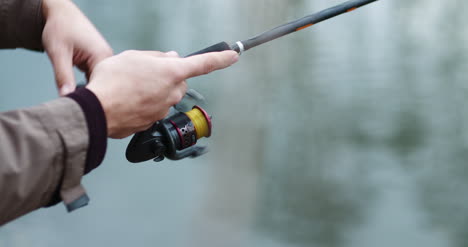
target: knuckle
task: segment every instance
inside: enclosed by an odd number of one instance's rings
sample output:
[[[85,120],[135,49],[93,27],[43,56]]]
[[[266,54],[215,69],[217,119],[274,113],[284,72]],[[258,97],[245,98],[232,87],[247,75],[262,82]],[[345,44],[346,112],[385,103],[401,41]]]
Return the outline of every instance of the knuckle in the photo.
[[[173,88],[173,86],[174,82],[172,80],[168,79],[167,80],[163,80],[159,82],[164,90],[171,90],[169,89]]]
[[[171,106],[174,105],[178,104],[183,98],[185,94],[181,91],[178,90],[173,93],[172,94],[169,100],[169,102]]]
[[[136,55],[137,51],[135,50],[125,50],[127,51],[123,51],[121,54],[121,55],[126,56],[132,56]]]
[[[124,51],[117,55],[120,57],[126,57],[130,55],[131,55],[131,51],[127,50],[128,51]]]
[[[169,105],[174,105],[178,104],[179,100],[178,101],[178,96],[171,96],[169,100]]]
[[[166,54],[160,51],[152,51],[153,55],[159,57],[165,57],[166,55]]]
[[[185,80],[185,75],[181,69],[177,67],[171,67],[168,72],[171,74],[174,80],[174,82],[179,82]]]

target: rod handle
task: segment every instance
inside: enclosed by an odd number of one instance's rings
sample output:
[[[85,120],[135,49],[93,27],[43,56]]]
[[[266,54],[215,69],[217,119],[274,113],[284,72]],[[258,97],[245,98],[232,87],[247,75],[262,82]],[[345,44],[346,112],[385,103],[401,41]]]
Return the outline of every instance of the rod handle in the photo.
[[[228,50],[232,50],[229,44],[225,42],[221,42],[216,44],[201,50],[194,53],[188,55],[187,57],[203,54],[211,52],[219,52]]]

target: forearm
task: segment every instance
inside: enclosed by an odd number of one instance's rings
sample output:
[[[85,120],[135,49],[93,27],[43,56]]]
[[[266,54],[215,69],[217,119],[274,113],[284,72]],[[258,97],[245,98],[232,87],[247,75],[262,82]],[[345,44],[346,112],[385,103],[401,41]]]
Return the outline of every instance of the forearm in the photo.
[[[0,0],[0,49],[7,48],[25,48],[33,50],[43,50],[42,41],[42,33],[45,22],[42,11],[42,0]]]
[[[0,143],[1,147],[0,152],[0,225],[38,208],[50,205],[63,200],[69,210],[73,210],[87,204],[88,199],[81,184],[81,177],[95,167],[102,161],[105,150],[106,131],[99,130],[99,126],[105,126],[105,121],[96,109],[88,109],[93,100],[86,99],[90,96],[77,93],[71,98],[61,98],[39,106],[0,114]],[[93,107],[100,109],[100,105]]]

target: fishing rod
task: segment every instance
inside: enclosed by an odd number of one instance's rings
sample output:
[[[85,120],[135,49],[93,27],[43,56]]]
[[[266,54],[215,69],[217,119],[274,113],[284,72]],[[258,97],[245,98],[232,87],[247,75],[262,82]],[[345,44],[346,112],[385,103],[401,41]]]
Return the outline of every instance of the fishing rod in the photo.
[[[365,5],[366,5],[379,0],[352,0],[324,10],[319,12],[288,23],[277,27],[247,40],[239,41],[230,45],[226,42],[221,42],[189,55],[190,56],[202,54],[210,52],[218,52],[228,50],[233,50],[241,54],[250,49],[268,42],[279,38],[295,32],[300,31],[326,20],[355,10]]]
[[[127,147],[126,154],[127,160],[133,163],[138,163],[152,159],[156,162],[162,161],[166,158],[173,160],[178,160],[190,157],[194,158],[206,153],[206,147],[196,145],[198,140],[204,137],[210,137],[212,132],[212,125],[211,116],[202,108],[195,105],[192,109],[186,112],[179,110],[178,106],[174,107],[175,113],[166,118],[155,123],[152,127],[145,131],[135,134]],[[239,41],[231,45],[226,42],[221,42],[189,55],[187,57],[205,53],[232,50],[241,54],[247,50],[297,31],[303,30],[316,24],[339,15],[349,12],[378,0],[352,0],[277,27],[247,40]],[[200,94],[193,90],[189,90],[185,97],[197,101],[204,99]]]

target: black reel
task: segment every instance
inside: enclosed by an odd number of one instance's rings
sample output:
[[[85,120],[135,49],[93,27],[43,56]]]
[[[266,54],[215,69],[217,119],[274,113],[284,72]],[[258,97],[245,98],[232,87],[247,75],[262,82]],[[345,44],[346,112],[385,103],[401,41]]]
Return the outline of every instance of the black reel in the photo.
[[[211,136],[211,128],[212,130],[211,118],[204,109],[198,106],[194,106],[192,110],[186,112],[176,111],[176,113],[162,120],[155,123],[152,127],[145,131],[135,134],[128,146],[126,152],[126,156],[127,160],[133,163],[143,162],[152,159],[156,162],[162,161],[165,157],[171,160],[180,160],[188,157],[195,158],[207,152],[207,148],[202,146],[196,146],[198,139]]]

